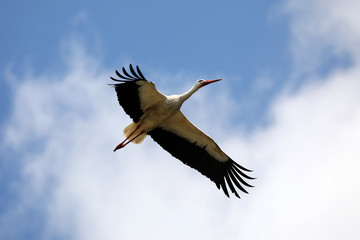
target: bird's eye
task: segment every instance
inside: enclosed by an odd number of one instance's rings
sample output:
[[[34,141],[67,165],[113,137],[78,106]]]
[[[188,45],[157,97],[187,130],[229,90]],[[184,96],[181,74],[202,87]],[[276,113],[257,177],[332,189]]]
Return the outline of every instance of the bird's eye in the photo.
[[[198,79],[198,83],[200,83],[200,84],[204,82],[204,80],[200,79],[199,81]]]

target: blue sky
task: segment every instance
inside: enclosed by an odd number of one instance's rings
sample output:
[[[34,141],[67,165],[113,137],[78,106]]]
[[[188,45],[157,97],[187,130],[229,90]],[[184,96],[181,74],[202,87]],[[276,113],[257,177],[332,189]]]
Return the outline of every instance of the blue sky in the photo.
[[[265,239],[340,239],[358,239],[357,224],[359,220],[360,180],[357,173],[360,154],[358,149],[360,120],[360,59],[359,2],[350,0],[341,2],[320,0],[312,1],[285,0],[281,1],[184,1],[175,3],[167,1],[63,1],[56,3],[45,1],[14,1],[1,4],[0,27],[2,33],[0,63],[0,134],[0,239],[145,239]],[[112,150],[122,139],[122,129],[131,121],[118,105],[114,91],[106,85],[114,71],[131,63],[139,65],[148,79],[155,82],[159,90],[168,95],[186,92],[197,79],[224,78],[221,82],[202,89],[184,104],[183,110],[190,120],[216,140],[220,147],[239,163],[254,170],[256,187],[240,199],[227,199],[210,181],[166,153],[149,138],[140,145],[131,144],[114,154]]]
[[[101,60],[102,64],[111,69],[130,61],[142,66],[146,65],[169,72],[182,71],[194,72],[195,77],[211,78],[215,75],[226,73],[235,77],[232,82],[234,93],[248,93],[257,77],[272,75],[276,76],[276,85],[270,90],[278,90],[286,79],[291,65],[289,54],[289,47],[286,43],[289,37],[288,28],[283,22],[287,17],[276,13],[279,2],[260,1],[254,2],[250,1],[221,3],[216,2],[188,1],[177,3],[162,1],[121,2],[117,1],[97,2],[60,2],[56,4],[40,1],[36,4],[27,2],[5,5],[3,9],[2,30],[7,33],[4,37],[0,62],[5,70],[11,66],[15,69],[22,65],[22,70],[38,73],[44,69],[51,71],[61,71],[63,64],[61,57],[61,47],[68,38],[77,38],[87,50]],[[7,84],[2,84],[3,98],[8,96]],[[267,94],[262,94],[259,105],[266,104]],[[249,123],[259,116],[248,111],[243,117],[253,115]]]

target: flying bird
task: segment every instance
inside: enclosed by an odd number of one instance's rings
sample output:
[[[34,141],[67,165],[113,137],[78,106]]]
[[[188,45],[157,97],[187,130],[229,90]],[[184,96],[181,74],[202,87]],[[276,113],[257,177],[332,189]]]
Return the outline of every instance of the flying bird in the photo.
[[[114,81],[119,82],[111,85],[114,86],[120,104],[128,115],[132,118],[133,122],[124,129],[125,140],[115,147],[114,151],[124,147],[130,142],[138,144],[142,142],[145,138],[148,135],[164,149],[176,158],[180,160],[185,164],[197,170],[215,183],[218,189],[222,189],[226,196],[229,197],[227,185],[235,196],[240,197],[236,190],[235,186],[243,192],[248,193],[244,187],[253,187],[243,179],[255,179],[245,174],[245,172],[252,172],[234,161],[220,149],[214,140],[200,130],[189,121],[180,110],[183,103],[193,94],[201,88],[207,85],[221,80],[222,79],[206,80],[201,79],[195,82],[194,86],[188,91],[180,95],[165,96],[157,90],[154,83],[147,80],[136,65],[136,71],[130,63],[130,73],[123,66],[122,73],[116,70],[116,74],[120,79],[109,77]]]

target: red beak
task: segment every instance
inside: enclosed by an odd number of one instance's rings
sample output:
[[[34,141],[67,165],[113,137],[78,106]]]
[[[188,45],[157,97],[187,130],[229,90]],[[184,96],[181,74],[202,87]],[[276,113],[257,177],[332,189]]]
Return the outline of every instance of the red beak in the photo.
[[[208,80],[204,81],[204,82],[203,86],[208,85],[208,84],[216,82],[221,80],[223,79],[216,79],[212,80]]]

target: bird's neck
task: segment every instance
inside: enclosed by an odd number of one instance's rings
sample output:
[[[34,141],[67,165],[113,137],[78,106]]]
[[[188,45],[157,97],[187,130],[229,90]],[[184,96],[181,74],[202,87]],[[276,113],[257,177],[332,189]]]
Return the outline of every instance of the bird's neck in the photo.
[[[179,96],[179,100],[181,103],[181,104],[193,95],[199,88],[195,86],[193,86],[190,90]]]

